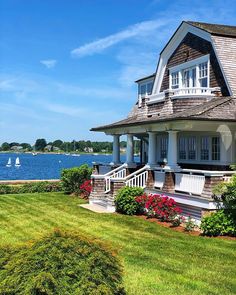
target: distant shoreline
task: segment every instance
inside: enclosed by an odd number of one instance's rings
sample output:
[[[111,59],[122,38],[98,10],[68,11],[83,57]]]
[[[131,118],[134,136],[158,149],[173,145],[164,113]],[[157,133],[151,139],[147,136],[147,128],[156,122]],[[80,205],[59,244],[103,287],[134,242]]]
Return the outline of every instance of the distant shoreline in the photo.
[[[15,151],[0,151],[0,154],[31,154],[36,153],[38,155],[43,154],[64,155],[96,155],[112,155],[112,153],[107,153],[95,152],[91,153],[83,152],[51,152],[32,152],[26,151],[28,152],[21,151],[23,152]],[[123,154],[125,153],[120,153]]]

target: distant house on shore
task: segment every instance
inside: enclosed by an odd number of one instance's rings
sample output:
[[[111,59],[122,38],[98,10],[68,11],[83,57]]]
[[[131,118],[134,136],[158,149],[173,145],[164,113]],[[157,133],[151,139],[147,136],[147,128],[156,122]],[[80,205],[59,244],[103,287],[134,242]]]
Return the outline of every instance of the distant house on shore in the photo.
[[[93,148],[91,147],[85,147],[84,150],[84,152],[89,153],[93,153]]]
[[[114,197],[118,189],[123,186],[141,186],[148,192],[164,194],[175,199],[185,214],[191,214],[198,222],[206,212],[216,209],[212,191],[214,185],[224,180],[229,180],[233,173],[229,165],[236,163],[236,27],[188,21],[183,21],[160,53],[156,72],[136,81],[138,88],[137,98],[133,108],[126,118],[108,125],[92,128],[92,131],[100,131],[113,136],[113,159],[111,171],[105,175],[99,174],[99,164],[95,168],[93,176],[93,191],[90,197],[90,203],[103,203],[107,210],[114,211]],[[126,161],[123,165],[120,161],[120,135],[127,135]],[[140,162],[134,162],[134,137],[140,140]]]

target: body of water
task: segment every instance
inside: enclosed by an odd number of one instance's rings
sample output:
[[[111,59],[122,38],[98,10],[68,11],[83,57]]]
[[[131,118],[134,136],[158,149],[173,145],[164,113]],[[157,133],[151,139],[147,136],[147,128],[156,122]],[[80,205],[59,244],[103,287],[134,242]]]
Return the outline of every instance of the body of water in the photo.
[[[39,154],[35,156],[28,154],[0,153],[0,180],[21,180],[44,179],[56,179],[60,178],[60,173],[63,168],[68,168],[77,167],[85,163],[92,167],[92,162],[97,162],[110,163],[112,159],[112,155],[89,155],[85,154],[78,156],[67,155],[61,154]],[[19,157],[21,166],[19,167],[15,167],[15,161],[17,157]],[[11,167],[5,167],[10,157],[12,163]],[[125,155],[122,155],[120,160],[125,161]]]

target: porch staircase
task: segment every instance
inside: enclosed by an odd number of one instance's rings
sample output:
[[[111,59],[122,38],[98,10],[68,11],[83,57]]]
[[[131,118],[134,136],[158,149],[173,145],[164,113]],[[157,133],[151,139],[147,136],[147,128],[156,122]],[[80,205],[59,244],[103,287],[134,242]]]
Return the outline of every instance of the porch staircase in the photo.
[[[111,192],[111,181],[117,181],[122,182],[123,186],[136,187],[140,187],[145,188],[147,183],[148,174],[147,167],[145,166],[128,175],[126,173],[126,169],[127,165],[124,164],[103,175],[91,176],[96,177],[104,180],[104,191],[98,194],[92,192],[89,198],[90,204],[94,204],[103,208],[110,212],[115,212],[115,205],[114,200],[116,192]]]

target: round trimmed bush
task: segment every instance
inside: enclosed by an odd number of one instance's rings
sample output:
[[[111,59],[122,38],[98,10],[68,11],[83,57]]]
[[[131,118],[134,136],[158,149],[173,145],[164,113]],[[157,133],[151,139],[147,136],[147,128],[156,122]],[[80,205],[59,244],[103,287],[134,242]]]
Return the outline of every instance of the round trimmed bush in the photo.
[[[144,191],[142,188],[138,187],[124,187],[119,190],[115,199],[116,211],[120,213],[128,215],[132,215],[140,213],[142,211],[142,207],[135,199],[136,197],[142,195]]]
[[[57,294],[102,295],[125,294],[122,283],[121,268],[120,264],[116,257],[107,247],[97,242],[88,239],[78,234],[66,233],[57,230],[52,234],[40,240],[23,247],[12,250],[8,249],[0,249],[0,294],[35,294],[53,295]]]
[[[65,192],[68,193],[74,193],[78,195],[81,193],[81,186],[85,181],[90,179],[92,172],[92,168],[91,168],[86,164],[84,164],[79,167],[70,168],[62,170],[61,175],[62,186]]]

